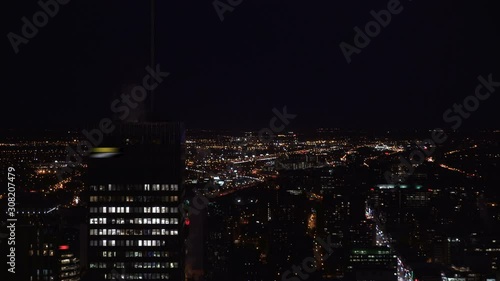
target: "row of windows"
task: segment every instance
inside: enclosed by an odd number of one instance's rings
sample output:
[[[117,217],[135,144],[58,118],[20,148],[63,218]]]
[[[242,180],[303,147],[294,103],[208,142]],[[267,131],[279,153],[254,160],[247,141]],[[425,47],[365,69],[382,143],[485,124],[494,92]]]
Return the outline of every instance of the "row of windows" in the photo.
[[[351,261],[355,261],[371,263],[376,262],[384,262],[388,263],[395,262],[395,260],[393,259],[386,259],[382,258],[380,259],[376,258],[370,259],[363,258],[359,259],[354,258],[350,258]]]
[[[178,196],[90,196],[90,202],[177,202],[178,200]]]
[[[51,243],[43,243],[43,245],[39,245],[41,244],[39,243],[35,244],[30,244],[30,249],[36,248],[39,247],[41,248],[42,246],[44,249],[53,248],[53,244]]]
[[[66,281],[67,280],[71,280],[66,278],[71,277],[78,275],[79,271],[80,270],[71,270],[73,271],[69,271],[63,272],[59,274],[60,280],[62,280]]]
[[[53,273],[54,272],[50,269],[38,269],[36,270],[36,274],[37,276],[44,275],[52,275]],[[40,276],[39,278],[41,278]]]
[[[112,264],[111,268],[114,268],[121,269],[126,267],[127,264],[127,268],[178,268],[179,264],[176,262],[132,262],[125,264],[127,263],[121,262],[116,262]],[[94,264],[95,267],[97,264],[100,266],[104,264],[105,268],[109,265],[105,263],[95,263]],[[91,262],[91,266],[92,268],[92,264]]]
[[[90,235],[177,235],[172,233],[177,233],[177,230],[159,229],[90,229]]]
[[[39,250],[33,251],[35,250],[30,250],[29,253],[30,256],[52,256],[54,255],[54,251],[52,250]]]
[[[130,213],[130,207],[90,207],[90,213]],[[133,210],[135,209],[133,208],[132,208]]]
[[[79,262],[80,261],[76,258],[71,258],[73,259],[64,259],[60,260],[60,263],[64,265],[65,264],[75,264]]]
[[[90,224],[108,224],[108,222],[111,224],[167,224],[165,225],[172,224],[176,225],[180,222],[178,218],[108,218],[90,218]]]
[[[166,257],[166,258],[170,257],[170,252],[166,251],[126,251],[125,253],[125,257],[129,258],[140,257]],[[111,258],[117,257],[117,252],[115,251],[102,251],[99,256],[106,257],[113,257]]]
[[[166,251],[126,251],[125,253],[125,257],[170,257],[170,252]]]
[[[90,213],[178,213],[178,208],[176,207],[90,207]]]
[[[122,274],[118,273],[112,274],[114,273],[109,273],[104,275],[105,279],[108,280],[168,280],[170,279],[169,274],[165,273],[132,273],[128,274],[126,273]]]
[[[91,185],[90,188],[91,191],[178,191],[179,189],[178,184],[124,184],[126,185],[120,184],[110,184],[106,185]]]
[[[134,262],[130,264],[132,268],[178,268],[178,266],[179,266],[177,262]]]
[[[90,246],[104,246],[108,247],[119,246],[133,246],[146,247],[163,246],[167,245],[165,240],[91,240],[90,242]],[[175,230],[171,235],[178,235],[177,231]]]
[[[60,270],[61,271],[67,271],[76,270],[80,268],[79,265],[72,265],[68,266],[62,266]]]
[[[116,257],[116,251],[102,251],[100,255],[103,257]]]

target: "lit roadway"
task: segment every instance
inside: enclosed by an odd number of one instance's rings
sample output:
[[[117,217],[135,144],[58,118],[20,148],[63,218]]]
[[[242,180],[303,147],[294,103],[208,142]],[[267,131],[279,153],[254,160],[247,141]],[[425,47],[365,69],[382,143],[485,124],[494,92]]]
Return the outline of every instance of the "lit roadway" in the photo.
[[[254,157],[247,157],[250,159],[244,160],[230,162],[233,164],[239,164],[252,162],[256,161],[260,161],[273,160],[279,157],[274,154],[270,155],[269,155]]]
[[[216,192],[212,192],[207,194],[207,197],[212,198],[225,196],[233,193],[237,191],[247,189],[253,187],[262,182],[264,182],[264,180],[258,178],[247,176],[239,176],[235,179],[243,178],[252,180],[257,182],[254,182],[242,185],[236,186],[229,186],[227,190],[220,191]],[[205,174],[206,172],[201,170],[186,168],[186,170],[194,172],[199,173]]]
[[[237,177],[235,177],[235,179],[244,178],[257,181],[263,182],[264,180],[258,178],[247,176],[241,175]],[[186,170],[198,173],[205,174],[206,174],[206,172],[202,170],[192,169],[190,168],[186,168]]]
[[[376,241],[376,246],[385,246],[389,248],[394,252],[396,252],[393,247],[390,236],[387,234],[382,224],[379,220],[376,214],[373,212],[365,211],[366,218],[375,221]],[[398,281],[413,281],[413,276],[412,272],[410,268],[404,265],[400,257],[398,255],[397,259],[398,265],[397,267]],[[367,205],[367,211],[369,208]]]
[[[252,162],[257,161],[264,161],[277,159],[280,155],[281,154],[276,153],[275,154],[271,154],[253,157],[248,157],[248,159],[242,160],[235,160],[230,163],[234,164],[239,164]],[[303,150],[292,151],[281,153],[282,154],[302,154],[310,152],[310,149],[305,149]]]
[[[237,191],[253,187],[257,186],[258,183],[254,182],[252,183],[251,183],[243,185],[231,187],[231,189],[220,191],[214,194],[210,194],[214,197],[220,197],[235,193]]]

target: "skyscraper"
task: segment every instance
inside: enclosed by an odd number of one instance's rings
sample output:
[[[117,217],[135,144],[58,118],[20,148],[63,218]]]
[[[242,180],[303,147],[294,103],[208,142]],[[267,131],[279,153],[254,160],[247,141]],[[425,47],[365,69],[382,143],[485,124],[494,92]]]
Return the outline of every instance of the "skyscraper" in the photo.
[[[93,149],[89,162],[89,207],[88,219],[89,225],[89,277],[93,280],[129,280],[133,279],[152,280],[183,280],[183,262],[184,252],[183,223],[178,208],[181,198],[182,182],[184,167],[184,129],[180,123],[129,122],[117,125],[113,133],[104,139],[101,146]]]

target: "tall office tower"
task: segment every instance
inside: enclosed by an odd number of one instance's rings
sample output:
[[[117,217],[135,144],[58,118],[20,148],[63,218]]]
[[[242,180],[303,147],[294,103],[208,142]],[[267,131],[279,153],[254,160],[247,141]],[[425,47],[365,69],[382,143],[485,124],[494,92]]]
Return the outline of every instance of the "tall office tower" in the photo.
[[[184,129],[180,123],[163,123],[129,122],[117,125],[111,135],[105,137],[100,147],[93,148],[89,161],[88,169],[89,201],[88,199],[89,241],[88,260],[90,280],[184,280],[184,239],[183,230],[184,224],[178,208],[182,194],[182,176],[184,169]]]

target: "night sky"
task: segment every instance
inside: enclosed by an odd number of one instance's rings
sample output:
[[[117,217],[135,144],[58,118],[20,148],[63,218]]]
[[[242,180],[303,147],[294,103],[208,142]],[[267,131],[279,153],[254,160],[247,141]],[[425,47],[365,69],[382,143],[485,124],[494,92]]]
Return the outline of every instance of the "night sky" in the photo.
[[[275,1],[245,0],[231,12],[226,12],[222,23],[210,0],[188,1],[159,0],[157,6],[157,58],[162,70],[172,73],[155,92],[155,114],[165,119],[185,121],[188,128],[257,129],[267,126],[273,114],[271,109],[287,106],[288,112],[298,115],[290,124],[291,129],[326,127],[361,128],[420,128],[451,127],[441,118],[444,111],[474,92],[478,76],[492,73],[494,81],[500,81],[500,19],[492,1],[435,1],[401,0],[403,12],[392,16],[391,22],[348,64],[339,47],[342,41],[353,45],[354,26],[362,28],[373,19],[369,11],[387,9],[387,0],[365,1]],[[3,92],[2,128],[67,127],[94,126],[101,118],[113,116],[109,106],[127,85],[138,83],[146,73],[144,69],[149,63],[150,10],[149,1],[93,1],[71,0],[26,44],[19,45],[19,53],[15,55],[6,35],[10,32],[21,34],[22,16],[30,18],[40,9],[36,1],[9,1],[4,10],[4,52],[7,56],[2,80],[8,83]],[[464,122],[464,128],[497,127],[500,88]]]

